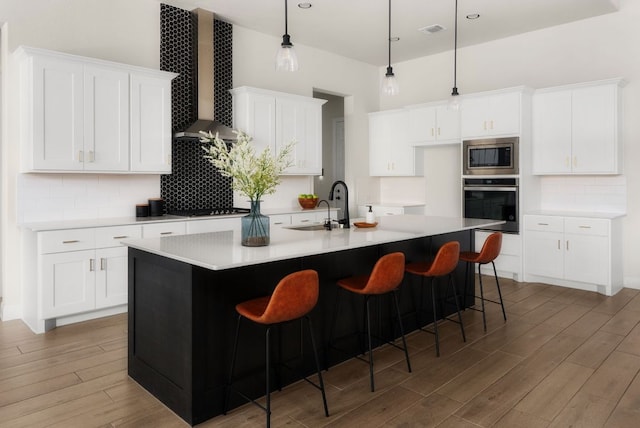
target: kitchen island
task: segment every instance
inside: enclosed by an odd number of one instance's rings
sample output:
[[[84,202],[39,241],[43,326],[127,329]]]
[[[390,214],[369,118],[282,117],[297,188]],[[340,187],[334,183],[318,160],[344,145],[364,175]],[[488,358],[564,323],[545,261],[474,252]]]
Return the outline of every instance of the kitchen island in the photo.
[[[308,231],[274,228],[271,234],[271,245],[264,247],[241,247],[238,234],[231,231],[125,241],[129,248],[129,375],[190,424],[200,423],[222,412],[224,388],[229,367],[236,317],[235,304],[249,299],[269,294],[280,279],[289,273],[303,269],[316,269],[320,278],[320,294],[318,304],[311,314],[317,340],[323,348],[328,341],[337,290],[336,281],[341,278],[369,272],[381,254],[397,251],[404,252],[408,262],[431,258],[441,245],[451,240],[459,241],[462,249],[474,249],[473,230],[501,223],[490,220],[403,215],[380,218],[378,227]],[[257,398],[264,394],[263,355],[263,329],[247,323],[241,338],[237,372],[249,374],[237,387]],[[359,339],[354,334],[362,317],[362,303],[351,298],[340,312],[334,334],[340,338],[340,351],[326,350],[322,364],[329,367],[360,353]],[[276,334],[276,360],[287,361],[297,356],[302,345],[307,354],[307,340],[302,340],[299,322],[283,326],[282,339]],[[418,328],[414,312],[420,284],[419,279],[407,276],[401,288],[400,304],[407,332]],[[383,303],[376,308],[386,328],[380,334],[389,337],[398,336],[387,305]],[[300,373],[276,372],[283,386],[300,378]],[[456,283],[460,291],[464,284],[464,266],[456,271]],[[315,371],[309,360],[301,371],[306,374]],[[430,320],[431,314],[423,314],[421,320]],[[235,399],[231,406],[242,404]]]

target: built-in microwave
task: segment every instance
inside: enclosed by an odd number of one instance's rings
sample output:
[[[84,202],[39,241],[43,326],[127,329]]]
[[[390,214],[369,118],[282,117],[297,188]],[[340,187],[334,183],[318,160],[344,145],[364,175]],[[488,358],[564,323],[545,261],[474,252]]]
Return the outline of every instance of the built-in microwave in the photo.
[[[519,156],[518,152],[519,140],[518,136],[501,138],[469,140],[463,140],[463,175],[504,175],[508,174],[513,175],[518,173]]]

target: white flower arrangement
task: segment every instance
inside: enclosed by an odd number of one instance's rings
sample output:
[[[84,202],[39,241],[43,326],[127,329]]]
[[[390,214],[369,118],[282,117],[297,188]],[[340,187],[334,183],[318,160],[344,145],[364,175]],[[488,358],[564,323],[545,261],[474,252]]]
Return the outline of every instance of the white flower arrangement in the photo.
[[[209,132],[201,132],[200,142],[204,144],[202,148],[205,152],[204,158],[213,164],[219,171],[222,176],[233,178],[232,188],[249,198],[253,202],[260,201],[263,195],[273,194],[280,181],[280,176],[285,169],[292,165],[290,157],[295,140],[285,145],[274,158],[268,145],[258,156],[255,151],[255,147],[251,142],[253,138],[241,131],[233,131],[237,136],[237,141],[228,146],[223,140]]]

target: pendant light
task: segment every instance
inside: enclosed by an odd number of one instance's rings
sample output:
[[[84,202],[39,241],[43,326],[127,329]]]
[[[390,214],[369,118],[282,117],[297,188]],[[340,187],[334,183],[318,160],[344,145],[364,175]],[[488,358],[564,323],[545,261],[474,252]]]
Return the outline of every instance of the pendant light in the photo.
[[[382,83],[382,93],[388,95],[397,95],[399,92],[399,86],[396,78],[393,72],[391,65],[391,0],[389,0],[389,20],[388,49],[388,65],[386,73]]]
[[[287,0],[284,0],[285,6],[285,33],[282,38],[282,43],[276,54],[276,71],[297,71],[299,67],[297,56],[293,48],[288,31],[288,15]]]
[[[453,86],[451,96],[448,107],[453,110],[459,110],[460,106],[459,99],[459,95],[457,85],[457,46],[458,24],[458,0],[455,0],[455,12],[454,35],[454,73]]]

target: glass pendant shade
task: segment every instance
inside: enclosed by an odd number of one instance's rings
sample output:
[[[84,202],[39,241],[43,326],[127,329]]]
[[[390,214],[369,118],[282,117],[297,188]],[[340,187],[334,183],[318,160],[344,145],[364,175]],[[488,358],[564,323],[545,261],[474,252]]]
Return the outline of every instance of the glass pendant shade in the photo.
[[[398,82],[393,72],[391,67],[387,67],[387,72],[384,77],[382,83],[382,90],[383,94],[388,95],[397,95],[400,91]]]
[[[456,87],[454,87],[452,91],[451,96],[448,102],[447,106],[449,110],[453,110],[458,111],[460,108],[460,99],[459,94]]]
[[[289,39],[289,35],[283,35],[283,41],[281,45],[276,54],[276,71],[297,71],[299,67],[298,59],[292,44]]]

